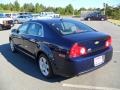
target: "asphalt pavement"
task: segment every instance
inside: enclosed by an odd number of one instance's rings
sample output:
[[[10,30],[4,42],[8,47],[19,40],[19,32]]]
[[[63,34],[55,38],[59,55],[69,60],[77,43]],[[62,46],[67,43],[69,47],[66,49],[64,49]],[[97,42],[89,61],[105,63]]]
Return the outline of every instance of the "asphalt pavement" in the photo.
[[[65,78],[57,76],[55,78],[51,79],[46,79],[42,77],[36,64],[32,59],[21,53],[12,53],[9,46],[9,34],[11,30],[8,30],[0,31],[0,90],[120,90],[120,38],[120,27],[117,26],[109,22],[105,21],[80,21],[82,22],[88,25],[97,30],[108,34],[112,36],[113,42],[113,47],[114,51],[112,60],[104,66],[96,70],[82,75],[76,76],[72,78]],[[19,26],[20,25],[16,25],[12,28],[15,28]],[[79,18],[76,18],[76,20],[79,20]]]

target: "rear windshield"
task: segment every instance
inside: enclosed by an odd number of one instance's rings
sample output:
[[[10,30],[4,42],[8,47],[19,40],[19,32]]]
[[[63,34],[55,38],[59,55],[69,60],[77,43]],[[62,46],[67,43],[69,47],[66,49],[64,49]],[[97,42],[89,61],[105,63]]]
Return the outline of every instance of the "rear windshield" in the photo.
[[[75,34],[85,32],[95,31],[93,29],[84,24],[77,21],[71,21],[67,20],[69,21],[65,20],[59,20],[61,21],[50,22],[50,25],[56,30],[60,33],[64,35],[71,34]]]

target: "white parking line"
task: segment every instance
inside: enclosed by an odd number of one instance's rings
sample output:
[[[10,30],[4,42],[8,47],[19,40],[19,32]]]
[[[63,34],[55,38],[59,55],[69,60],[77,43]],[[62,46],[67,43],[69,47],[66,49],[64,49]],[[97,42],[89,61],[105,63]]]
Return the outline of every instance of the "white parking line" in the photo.
[[[115,41],[120,41],[120,39],[112,39],[113,41],[117,40]]]
[[[79,85],[67,84],[62,84],[63,87],[69,87],[76,88],[83,89],[96,90],[120,90],[120,89],[116,88],[103,87],[92,86],[84,85]]]
[[[112,52],[119,53],[120,53],[120,51],[114,51]]]

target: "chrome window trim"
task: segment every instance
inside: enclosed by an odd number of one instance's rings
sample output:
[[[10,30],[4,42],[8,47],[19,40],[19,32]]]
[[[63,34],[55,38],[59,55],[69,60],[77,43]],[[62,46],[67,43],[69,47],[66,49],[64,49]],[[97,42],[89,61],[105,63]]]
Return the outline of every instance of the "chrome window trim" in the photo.
[[[37,24],[42,26],[42,35],[40,36],[41,35],[36,35],[28,34],[27,31],[29,30],[26,30],[26,33],[20,34],[21,35],[29,35],[41,37],[44,37],[44,29],[42,24],[34,22],[25,22],[23,25],[18,28],[19,31],[19,28],[26,24],[28,24],[32,23]],[[29,29],[29,24],[28,27]]]

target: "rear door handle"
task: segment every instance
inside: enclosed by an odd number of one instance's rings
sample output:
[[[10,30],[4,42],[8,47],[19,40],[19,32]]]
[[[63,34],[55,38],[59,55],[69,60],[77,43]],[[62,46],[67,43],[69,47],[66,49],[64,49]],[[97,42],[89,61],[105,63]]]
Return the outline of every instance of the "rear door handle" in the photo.
[[[22,36],[18,36],[19,40],[20,39],[24,38]]]
[[[36,42],[36,40],[34,39],[28,39],[32,42]]]

